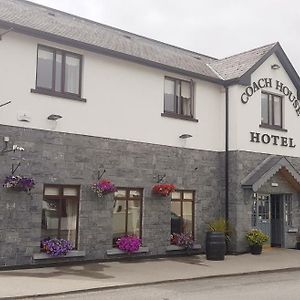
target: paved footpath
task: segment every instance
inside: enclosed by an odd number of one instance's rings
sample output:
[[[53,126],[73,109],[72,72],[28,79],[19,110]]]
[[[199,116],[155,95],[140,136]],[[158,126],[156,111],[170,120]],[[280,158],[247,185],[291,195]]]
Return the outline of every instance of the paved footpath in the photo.
[[[226,276],[230,276],[261,272],[272,272],[281,270],[300,269],[300,251],[296,250],[268,248],[264,250],[263,254],[258,256],[247,254],[235,256],[226,256],[225,261],[207,261],[203,255],[155,259],[150,259],[131,261],[105,262],[97,263],[83,264],[76,266],[61,266],[33,269],[28,269],[5,271],[0,271],[0,299],[14,299],[40,295],[52,295],[83,290],[96,290],[157,283],[162,282],[176,281]]]

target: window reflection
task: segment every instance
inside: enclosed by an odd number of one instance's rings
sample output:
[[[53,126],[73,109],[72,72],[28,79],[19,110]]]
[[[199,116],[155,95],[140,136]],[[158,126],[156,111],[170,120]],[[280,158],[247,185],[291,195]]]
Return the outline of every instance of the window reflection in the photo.
[[[182,233],[193,234],[194,228],[193,229],[194,213],[194,192],[179,191],[175,191],[172,195],[171,202],[171,234],[178,234]]]
[[[114,246],[118,238],[124,235],[132,235],[141,236],[141,216],[142,194],[142,190],[138,189],[122,189],[118,188],[118,190],[115,194],[115,199],[113,211],[113,244]]]

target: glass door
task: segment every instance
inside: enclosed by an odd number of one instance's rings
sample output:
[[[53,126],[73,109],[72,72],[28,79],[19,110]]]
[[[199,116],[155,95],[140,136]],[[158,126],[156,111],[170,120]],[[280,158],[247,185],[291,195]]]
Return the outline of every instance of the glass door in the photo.
[[[270,199],[270,195],[256,194],[255,197],[253,204],[252,213],[252,226],[258,228],[270,237],[271,233],[271,225],[270,206],[271,202]]]

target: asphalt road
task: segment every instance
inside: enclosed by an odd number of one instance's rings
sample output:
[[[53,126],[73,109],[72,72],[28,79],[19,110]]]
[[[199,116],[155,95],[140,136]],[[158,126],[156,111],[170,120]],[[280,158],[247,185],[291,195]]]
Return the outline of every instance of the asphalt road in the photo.
[[[97,292],[76,294],[43,298],[35,298],[33,299],[56,300],[66,299],[79,300],[92,300],[96,299],[105,300],[139,300],[143,299],[152,300],[188,300],[192,299],[207,300],[249,300],[257,299],[270,300],[300,300],[300,271],[292,271],[290,272],[281,272],[266,274],[250,275],[246,275],[235,277],[226,277],[214,279],[207,279],[152,285],[135,287],[131,288],[123,288],[111,290],[105,290]]]

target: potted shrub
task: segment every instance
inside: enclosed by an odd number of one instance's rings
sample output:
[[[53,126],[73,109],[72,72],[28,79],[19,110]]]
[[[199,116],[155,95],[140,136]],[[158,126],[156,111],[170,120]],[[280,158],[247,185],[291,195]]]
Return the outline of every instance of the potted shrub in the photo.
[[[226,248],[226,253],[229,253],[230,251],[231,238],[232,234],[233,236],[234,230],[231,224],[223,218],[219,218],[213,221],[208,224],[209,230],[211,232],[220,232],[224,233]]]
[[[269,237],[259,229],[252,229],[246,233],[246,238],[249,244],[251,254],[257,255],[261,254],[263,244],[268,241]]]
[[[224,218],[220,218],[213,221],[208,224],[208,230],[209,230],[206,235],[206,258],[209,260],[224,260],[226,251],[226,238],[229,242],[230,238],[231,228],[228,223]]]

